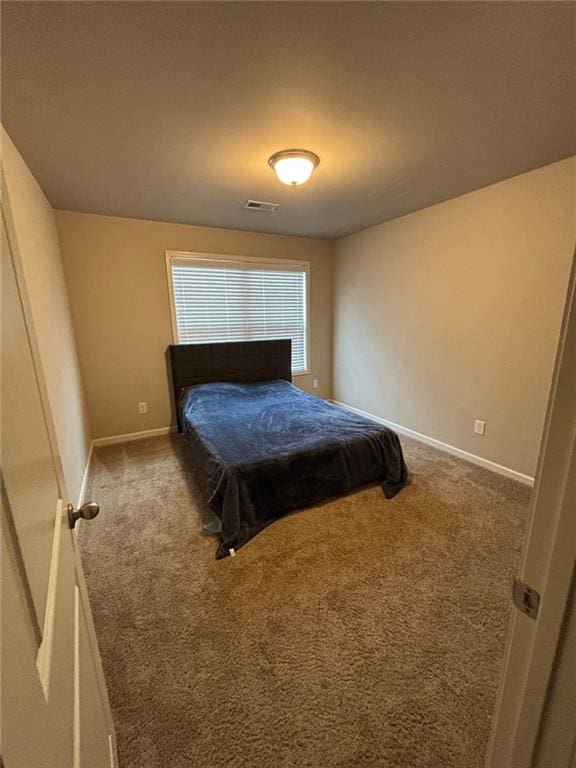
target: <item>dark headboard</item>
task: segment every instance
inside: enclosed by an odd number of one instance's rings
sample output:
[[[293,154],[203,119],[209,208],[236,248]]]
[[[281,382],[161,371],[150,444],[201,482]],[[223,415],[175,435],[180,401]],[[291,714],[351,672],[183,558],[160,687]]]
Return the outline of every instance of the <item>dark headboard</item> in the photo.
[[[181,427],[177,405],[181,392],[184,388],[199,384],[214,382],[253,382],[277,379],[291,380],[291,339],[282,340],[170,345],[169,350],[174,401],[179,431]]]

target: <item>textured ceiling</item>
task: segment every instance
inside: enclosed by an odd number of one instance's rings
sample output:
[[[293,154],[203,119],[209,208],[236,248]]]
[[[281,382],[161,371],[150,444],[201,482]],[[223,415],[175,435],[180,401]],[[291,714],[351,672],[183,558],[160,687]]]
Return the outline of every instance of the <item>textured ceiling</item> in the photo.
[[[333,238],[396,217],[576,153],[576,4],[550,2],[381,2],[254,2],[3,2],[2,7],[2,121],[56,208],[223,227]],[[322,160],[310,183],[291,189],[279,183],[266,163],[270,153],[297,145],[315,151]],[[274,216],[241,209],[247,198],[281,203]]]

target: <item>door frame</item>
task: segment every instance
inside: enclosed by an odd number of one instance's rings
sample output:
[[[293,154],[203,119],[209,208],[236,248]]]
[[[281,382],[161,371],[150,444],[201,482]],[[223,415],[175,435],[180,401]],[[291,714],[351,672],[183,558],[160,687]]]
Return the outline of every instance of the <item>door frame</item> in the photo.
[[[3,167],[0,167],[0,215],[2,216],[14,267],[34,367],[54,466],[62,498],[67,503],[70,499],[64,474],[44,371],[36,333],[32,308],[28,293],[19,244]],[[74,569],[82,607],[86,619],[85,623],[92,660],[105,721],[109,737],[110,761],[111,768],[118,768],[117,740],[113,718],[87,590],[79,551],[74,530],[68,530],[74,557]]]
[[[576,496],[576,252],[572,266],[539,458],[535,484],[530,506],[530,517],[519,572],[521,580],[537,589],[541,596],[540,610],[536,621],[515,608],[508,641],[499,695],[484,768],[526,768],[555,765],[545,754],[536,754],[541,743],[540,735],[548,717],[554,717],[553,709],[547,712],[546,703],[556,666],[576,565],[576,518],[574,507]],[[571,751],[574,745],[565,744],[566,749]]]

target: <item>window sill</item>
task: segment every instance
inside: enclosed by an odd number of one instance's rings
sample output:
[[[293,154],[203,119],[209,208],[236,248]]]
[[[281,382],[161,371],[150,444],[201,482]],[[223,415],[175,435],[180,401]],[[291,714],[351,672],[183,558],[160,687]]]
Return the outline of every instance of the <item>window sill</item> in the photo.
[[[310,375],[311,372],[310,369],[309,369],[302,371],[292,372],[291,376],[299,376]]]

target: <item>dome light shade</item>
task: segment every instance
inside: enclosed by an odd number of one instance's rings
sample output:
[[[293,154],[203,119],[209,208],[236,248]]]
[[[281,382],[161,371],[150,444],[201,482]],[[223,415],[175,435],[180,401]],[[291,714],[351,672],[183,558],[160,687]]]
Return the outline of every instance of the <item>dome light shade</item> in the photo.
[[[284,150],[276,153],[269,158],[268,162],[275,172],[278,178],[282,183],[293,186],[305,183],[310,177],[312,173],[320,161],[318,155],[306,150],[290,149],[292,150]]]

